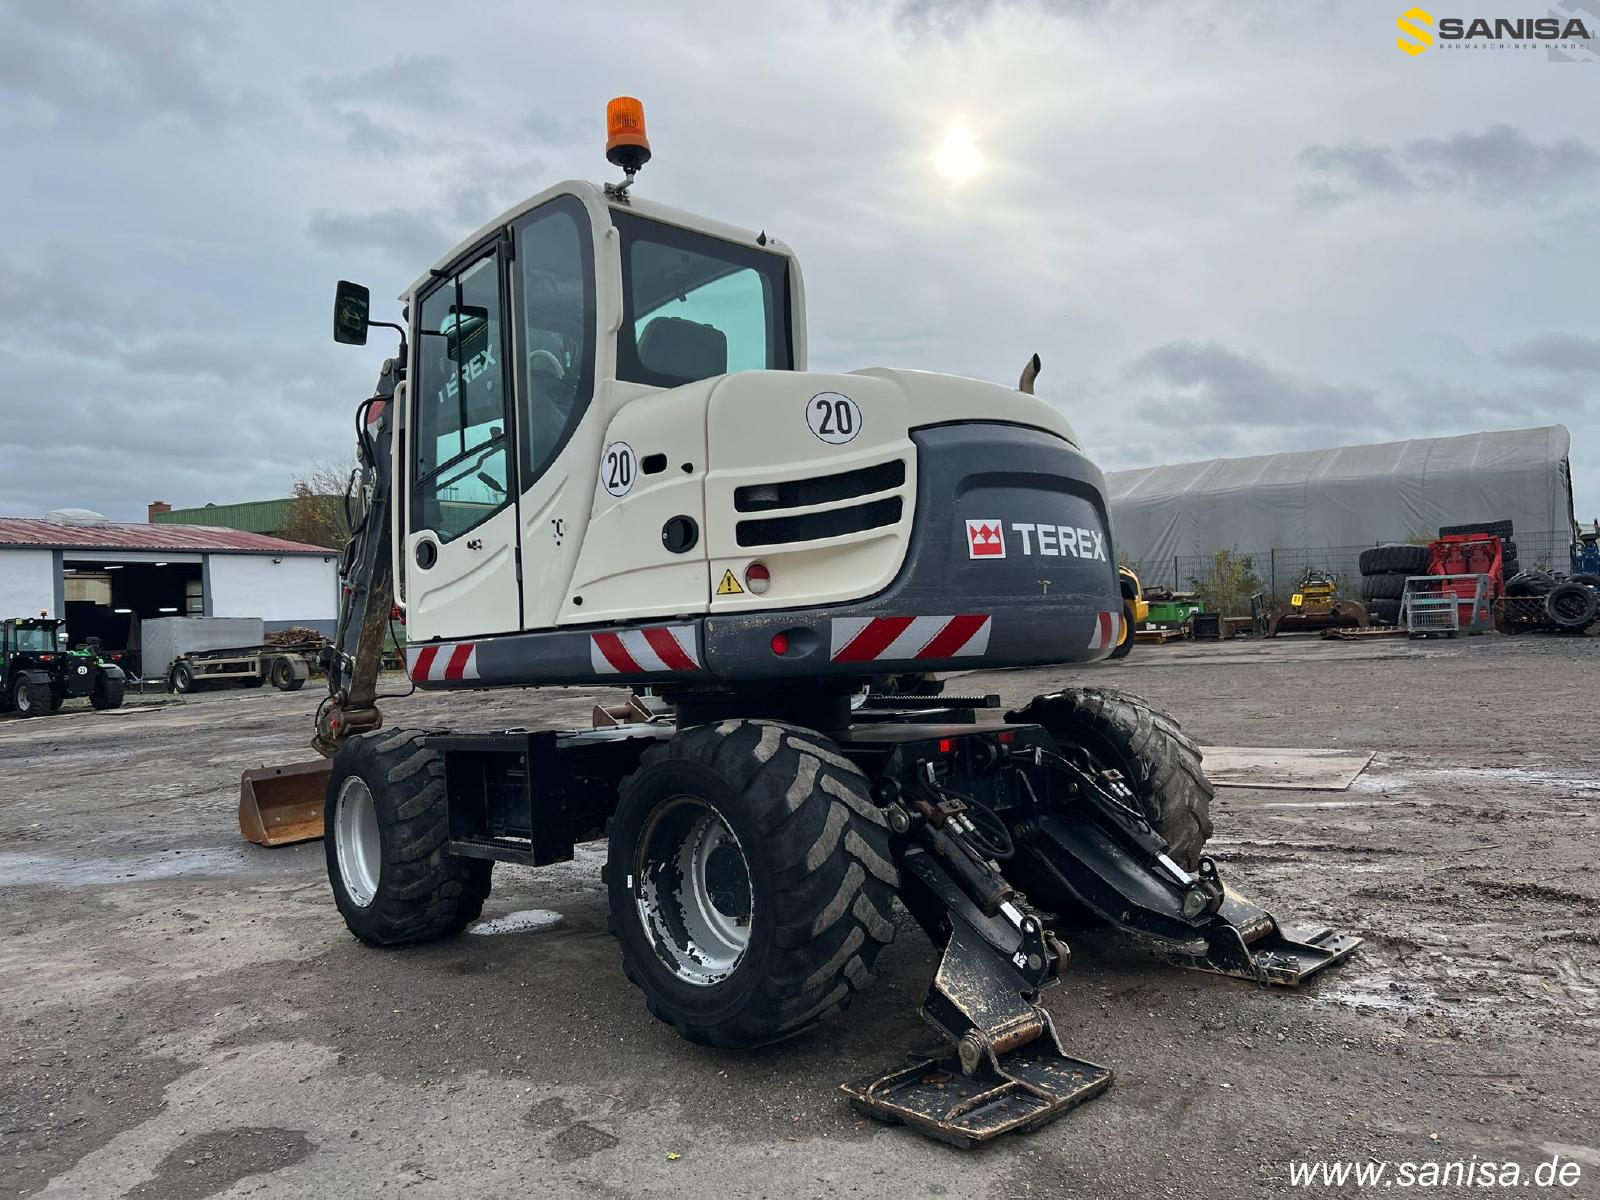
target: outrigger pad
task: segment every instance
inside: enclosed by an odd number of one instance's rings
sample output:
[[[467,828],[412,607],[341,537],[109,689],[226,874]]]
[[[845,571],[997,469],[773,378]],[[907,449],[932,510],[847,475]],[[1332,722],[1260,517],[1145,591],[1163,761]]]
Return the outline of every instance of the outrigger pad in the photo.
[[[1210,941],[1207,952],[1201,955],[1173,953],[1169,961],[1184,967],[1252,980],[1264,986],[1295,987],[1312,975],[1343,960],[1364,942],[1362,937],[1337,933],[1330,928],[1303,929],[1280,927],[1274,922],[1270,931],[1246,944],[1235,927],[1230,927]]]
[[[975,1076],[963,1075],[956,1058],[920,1059],[907,1066],[840,1086],[859,1112],[888,1123],[903,1123],[925,1135],[968,1150],[1008,1132],[1030,1132],[1106,1089],[1112,1080],[1111,1069],[1065,1056],[1055,1047],[1053,1036],[1047,1035],[999,1057],[1000,1071],[985,1063]]]

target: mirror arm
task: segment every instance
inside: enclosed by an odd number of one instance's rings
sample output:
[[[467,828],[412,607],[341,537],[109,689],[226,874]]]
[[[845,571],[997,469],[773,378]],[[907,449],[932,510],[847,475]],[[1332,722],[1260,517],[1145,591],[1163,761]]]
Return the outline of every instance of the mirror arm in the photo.
[[[367,320],[368,328],[375,327],[390,328],[398,333],[400,346],[399,357],[402,363],[407,362],[407,343],[405,327],[399,324],[385,321]]]

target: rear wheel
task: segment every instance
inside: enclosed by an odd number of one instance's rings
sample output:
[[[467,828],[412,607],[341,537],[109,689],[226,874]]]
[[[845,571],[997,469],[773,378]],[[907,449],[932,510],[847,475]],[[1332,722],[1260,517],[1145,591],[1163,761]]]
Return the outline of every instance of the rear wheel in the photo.
[[[848,1003],[853,994],[871,982],[878,952],[894,938],[890,907],[898,883],[885,820],[870,798],[866,778],[828,742],[813,731],[771,722],[739,720],[691,729],[646,752],[639,770],[625,781],[613,821],[605,873],[612,931],[619,941],[625,973],[644,993],[650,1012],[693,1042],[731,1048],[756,1046],[795,1034]]]
[[[91,693],[90,700],[93,707],[98,710],[109,710],[121,707],[124,701],[125,681],[121,679],[111,679],[105,673],[101,672]]]
[[[270,669],[270,675],[274,688],[284,692],[300,690],[304,685],[305,680],[297,676],[289,659],[284,657],[278,657],[273,662]]]
[[[1130,694],[1113,689],[1083,688],[1037,697],[1024,711],[1008,714],[1007,720],[1039,724],[1065,747],[1081,747],[1100,768],[1118,770],[1136,797],[1146,817],[1168,843],[1171,858],[1192,871],[1213,828],[1209,812],[1215,789],[1203,773],[1201,748],[1183,733],[1175,720]]]
[[[337,905],[353,935],[370,945],[385,946],[427,941],[455,934],[480,915],[491,886],[492,862],[448,855],[444,765],[438,753],[422,746],[422,730],[385,730],[354,737],[339,750],[329,777],[324,844],[328,874]]]
[[[171,691],[181,694],[189,694],[196,690],[197,683],[192,667],[185,663],[179,662],[172,667],[170,677]]]

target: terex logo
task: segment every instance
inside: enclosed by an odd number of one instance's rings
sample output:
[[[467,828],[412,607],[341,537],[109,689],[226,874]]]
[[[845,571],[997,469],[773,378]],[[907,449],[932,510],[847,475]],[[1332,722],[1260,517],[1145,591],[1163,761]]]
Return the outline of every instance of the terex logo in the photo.
[[[969,558],[974,559],[987,557],[1006,558],[1005,546],[1001,522],[997,520],[969,520],[965,521],[969,552]]]
[[[1501,42],[1537,42],[1590,41],[1594,35],[1578,17],[1559,17],[1473,18],[1441,17],[1436,20],[1431,13],[1414,6],[1396,19],[1400,35],[1397,41],[1398,48],[1412,57],[1419,56],[1436,43],[1430,27],[1437,25],[1439,43]]]
[[[1070,555],[1078,558],[1108,561],[1104,533],[1093,529],[1052,524],[1011,522],[1010,528],[1020,544],[1020,553],[1027,556],[1057,557]],[[993,519],[979,520],[968,519],[965,523],[970,559],[1006,558],[1006,544],[1001,522]]]

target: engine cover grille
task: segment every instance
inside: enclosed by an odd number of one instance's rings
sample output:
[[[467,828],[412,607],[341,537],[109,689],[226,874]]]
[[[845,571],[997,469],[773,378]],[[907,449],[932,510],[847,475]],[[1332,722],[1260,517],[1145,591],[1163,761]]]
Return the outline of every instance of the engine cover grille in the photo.
[[[840,473],[774,483],[742,486],[736,489],[734,495],[735,509],[739,512],[754,512],[807,507],[885,491],[902,486],[906,478],[905,462],[896,459]]]
[[[899,523],[903,509],[903,498],[896,496],[853,506],[817,512],[739,521],[736,527],[736,540],[740,547],[761,546],[809,541],[855,533]]]

